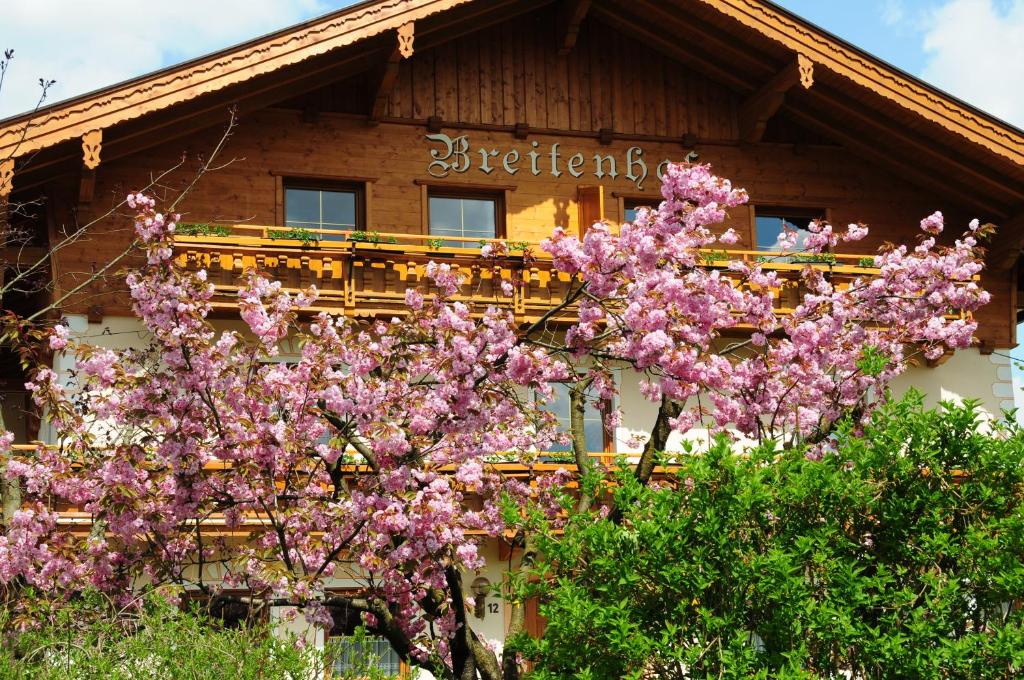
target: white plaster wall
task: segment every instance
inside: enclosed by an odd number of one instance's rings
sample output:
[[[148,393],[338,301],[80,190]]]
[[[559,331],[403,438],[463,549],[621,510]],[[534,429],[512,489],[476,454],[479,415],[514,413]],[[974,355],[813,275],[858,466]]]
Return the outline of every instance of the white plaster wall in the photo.
[[[938,367],[917,366],[909,369],[891,383],[893,394],[898,397],[913,387],[924,393],[926,407],[934,407],[941,401],[949,400],[959,402],[965,399],[976,399],[985,413],[991,417],[999,417],[1004,409],[1013,408],[1015,395],[1019,401],[1024,395],[1024,385],[1020,375],[1013,375],[1009,358],[1002,354],[983,355],[977,349],[971,348],[956,352]],[[633,371],[622,371],[619,380],[619,407],[622,411],[622,422],[615,432],[613,451],[620,453],[640,453],[642,446],[630,445],[630,439],[637,433],[648,433],[657,415],[657,405],[644,398],[639,389],[641,378]],[[681,451],[682,436],[673,433],[665,449],[671,452]],[[686,437],[699,445],[708,440],[704,431],[697,431]]]
[[[1012,407],[1014,387],[1010,373],[1010,363],[1007,357],[997,354],[984,355],[974,348],[958,351],[937,368],[913,367],[892,382],[893,395],[899,396],[912,387],[924,393],[926,407],[934,407],[941,401],[953,401],[959,403],[966,399],[978,400],[982,409],[991,417],[999,417],[1003,409]]]

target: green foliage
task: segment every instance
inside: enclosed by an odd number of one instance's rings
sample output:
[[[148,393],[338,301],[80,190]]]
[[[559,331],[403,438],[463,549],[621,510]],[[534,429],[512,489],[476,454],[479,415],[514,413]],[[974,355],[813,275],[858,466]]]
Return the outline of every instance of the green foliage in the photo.
[[[431,238],[426,241],[428,248],[435,250],[439,249],[443,244],[443,239],[437,238]]]
[[[349,241],[373,243],[376,244],[382,243],[393,244],[398,244],[397,238],[393,236],[386,239],[377,231],[372,232],[358,231],[354,231],[349,236]]]
[[[724,250],[712,250],[708,251],[702,252],[701,256],[705,263],[705,264],[710,265],[720,261],[728,261],[730,257],[728,252]]]
[[[224,237],[232,235],[229,227],[222,225],[218,225],[207,223],[177,223],[175,229],[175,233],[179,235],[190,236],[196,235],[201,236],[217,236]]]
[[[876,346],[870,345],[864,345],[861,350],[861,356],[857,359],[855,364],[859,371],[868,376],[876,377],[882,373],[888,366],[888,360],[885,353]]]
[[[293,639],[273,634],[264,624],[228,630],[201,616],[183,612],[159,598],[150,599],[138,612],[115,611],[97,595],[85,595],[56,610],[37,608],[33,613],[47,623],[18,633],[17,618],[0,611],[0,628],[4,633],[4,643],[0,648],[0,680],[134,680],[140,678],[159,680],[197,680],[295,678],[325,677],[326,657],[315,649],[299,649]]]
[[[818,253],[797,254],[791,256],[791,261],[795,263],[826,264],[834,265],[838,262],[835,254],[826,252]]]
[[[858,260],[858,266],[863,267],[875,267],[875,257],[863,257]]]
[[[309,245],[317,241],[317,237],[315,233],[305,228],[290,228],[288,229],[272,229],[267,231],[268,238],[274,240],[296,240],[301,241],[303,245]]]
[[[997,678],[1019,677],[1024,669],[1024,509],[1024,433],[1008,422],[985,435],[973,404],[924,410],[920,394],[882,408],[860,431],[846,422],[829,441],[820,462],[802,450],[753,452],[749,457],[735,455],[721,440],[706,455],[683,457],[677,475],[661,487],[643,487],[624,468],[612,493],[622,516],[618,523],[592,515],[574,516],[561,537],[552,533],[543,538],[536,578],[520,580],[516,597],[537,596],[548,623],[541,641],[521,636],[512,643],[534,662],[533,680],[644,678],[837,678]]]

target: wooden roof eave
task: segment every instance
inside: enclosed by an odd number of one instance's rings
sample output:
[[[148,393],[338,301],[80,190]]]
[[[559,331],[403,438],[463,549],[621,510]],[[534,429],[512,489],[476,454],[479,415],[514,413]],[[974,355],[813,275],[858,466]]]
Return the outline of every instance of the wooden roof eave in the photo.
[[[990,148],[972,144],[925,120],[871,88],[866,93],[845,75],[823,68],[819,62],[814,86],[809,89],[792,88],[783,107],[802,126],[835,141],[866,160],[904,176],[918,186],[949,196],[955,202],[992,218],[1006,218],[1024,198],[1023,187],[1012,179],[1024,172],[1024,165],[1004,156],[994,155]],[[738,27],[716,1],[707,11],[691,2],[674,9],[653,0],[612,0],[594,11],[595,16],[646,42],[659,51],[724,84],[742,96],[749,96],[781,70],[786,59],[797,53],[806,58],[806,51],[795,51],[792,44],[756,38],[764,35],[748,26]],[[693,39],[684,43],[665,40],[664,35],[693,29]],[[841,104],[845,101],[863,101],[865,95],[875,100],[859,110],[854,106]],[[966,191],[958,176],[971,180],[972,191]],[[803,114],[815,110],[814,120]],[[902,111],[910,122],[897,118]],[[892,150],[900,149],[899,157],[893,157]],[[883,144],[891,152],[878,151]],[[931,163],[917,162],[925,156]],[[648,19],[636,17],[638,11]]]
[[[800,20],[767,0],[697,0],[715,12],[725,16],[794,53],[804,54],[816,64],[844,77],[848,81],[876,93],[921,118],[965,139],[1018,166],[1024,165],[1024,133],[990,117],[866,54]]]
[[[0,158],[19,157],[82,135],[93,130],[106,128],[243,82],[399,27],[466,3],[472,0],[383,0],[378,2],[363,3],[306,23],[286,32],[279,33],[176,67],[145,76],[116,87],[50,106],[40,111],[20,116],[0,125]]]

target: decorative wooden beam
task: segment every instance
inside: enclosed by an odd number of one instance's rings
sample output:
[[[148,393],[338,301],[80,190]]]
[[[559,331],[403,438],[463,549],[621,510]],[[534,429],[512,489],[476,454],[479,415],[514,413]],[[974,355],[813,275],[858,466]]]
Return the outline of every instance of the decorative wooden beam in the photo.
[[[86,133],[82,136],[83,162],[86,168],[90,170],[94,170],[100,165],[100,156],[102,148],[102,130],[98,129]]]
[[[403,58],[411,58],[414,53],[413,43],[414,39],[414,22],[410,21],[400,26],[397,30],[398,44],[399,52]]]
[[[388,55],[384,64],[381,69],[368,121],[372,125],[377,125],[385,113],[390,96],[397,81],[400,69],[400,63],[403,58],[409,58],[413,55],[414,23],[409,22],[399,27],[396,32],[396,43],[394,48]]]
[[[10,195],[13,189],[14,163],[14,158],[0,159],[0,200]]]
[[[14,158],[0,159],[0,230],[6,233],[8,231],[9,209],[9,197],[13,190]]]
[[[796,59],[780,71],[741,104],[738,114],[741,140],[753,143],[760,142],[769,121],[784,103],[787,91],[799,83],[805,89],[809,89],[813,84],[813,63],[803,55],[797,55]]]
[[[96,169],[101,162],[100,157],[102,146],[102,130],[93,130],[82,136],[83,162],[83,168],[81,172],[78,200],[80,204],[87,205],[92,203],[96,181]]]
[[[86,168],[82,168],[80,177],[78,201],[82,206],[91,204],[93,200],[96,182],[96,171]]]
[[[563,0],[558,17],[558,51],[560,55],[566,55],[573,49],[576,44],[581,24],[586,16],[591,4],[591,0]]]

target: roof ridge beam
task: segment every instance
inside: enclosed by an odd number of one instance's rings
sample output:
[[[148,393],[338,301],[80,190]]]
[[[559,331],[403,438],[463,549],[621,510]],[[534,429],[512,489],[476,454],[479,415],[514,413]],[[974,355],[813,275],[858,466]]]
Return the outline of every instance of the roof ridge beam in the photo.
[[[738,117],[741,141],[756,143],[761,141],[768,122],[785,102],[786,93],[799,83],[804,89],[809,89],[813,84],[813,63],[804,55],[798,54],[796,58],[777,73],[764,85],[742,102],[738,111]]]

